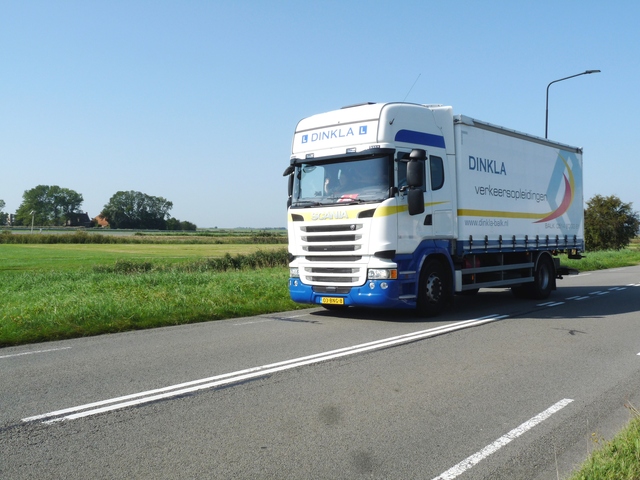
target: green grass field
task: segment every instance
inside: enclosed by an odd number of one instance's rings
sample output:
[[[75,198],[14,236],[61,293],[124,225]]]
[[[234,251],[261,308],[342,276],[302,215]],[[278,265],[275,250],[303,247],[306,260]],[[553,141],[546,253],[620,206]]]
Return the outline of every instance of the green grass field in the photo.
[[[154,261],[164,263],[174,263],[190,259],[195,259],[211,257],[221,257],[228,253],[232,255],[247,254],[260,250],[267,251],[279,249],[284,249],[283,245],[273,244],[130,244],[72,244],[61,243],[57,244],[0,244],[0,273],[7,271],[72,271],[96,265],[112,264],[121,259]]]
[[[130,241],[145,243],[64,243],[69,240],[100,240],[97,235],[74,234],[66,236],[33,236],[49,242],[63,240],[59,243],[0,243],[0,346],[4,346],[167,325],[172,325],[303,308],[289,299],[287,287],[288,274],[285,248],[282,244],[230,243],[157,243],[156,237],[146,238],[130,237]],[[585,271],[640,264],[640,250],[635,242],[632,248],[618,252],[596,252],[579,261],[563,259],[562,263]],[[257,262],[244,262],[257,256]]]
[[[0,244],[0,299],[0,346],[4,346],[130,330],[245,316],[301,308],[289,299],[287,287],[288,276],[286,250],[282,245],[231,244],[59,244]]]

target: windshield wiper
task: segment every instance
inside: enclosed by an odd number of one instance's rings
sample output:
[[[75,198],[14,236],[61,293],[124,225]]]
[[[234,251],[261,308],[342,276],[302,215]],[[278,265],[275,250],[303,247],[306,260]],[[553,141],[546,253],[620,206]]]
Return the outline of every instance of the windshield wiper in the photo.
[[[323,205],[322,203],[315,201],[301,200],[303,201],[298,201],[292,204],[294,205],[291,205],[295,207],[298,206],[318,206]]]
[[[367,201],[359,198],[345,198],[339,197],[335,203],[338,204],[344,205],[357,204],[367,203],[371,200]]]

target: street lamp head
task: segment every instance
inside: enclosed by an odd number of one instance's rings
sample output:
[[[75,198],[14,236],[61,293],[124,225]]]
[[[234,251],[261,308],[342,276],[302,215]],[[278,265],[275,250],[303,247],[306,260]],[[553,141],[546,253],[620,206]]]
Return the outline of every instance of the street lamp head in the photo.
[[[587,74],[600,73],[600,70],[587,70],[583,72],[573,75],[552,81],[547,85],[546,94],[546,105],[545,128],[545,138],[547,138],[548,130],[548,110],[549,88],[550,86],[555,83],[573,78],[583,75]]]

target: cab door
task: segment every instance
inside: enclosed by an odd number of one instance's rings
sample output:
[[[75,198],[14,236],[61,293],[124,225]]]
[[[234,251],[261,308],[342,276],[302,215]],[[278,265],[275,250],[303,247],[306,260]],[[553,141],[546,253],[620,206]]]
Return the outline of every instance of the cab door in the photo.
[[[401,254],[413,253],[421,242],[425,239],[433,238],[432,207],[432,191],[427,187],[428,183],[428,168],[424,169],[425,175],[422,188],[424,199],[425,209],[423,213],[414,215],[409,215],[408,200],[408,188],[406,180],[406,174],[408,157],[409,151],[399,151],[396,156],[396,174],[398,194],[398,253]],[[425,167],[428,166],[428,160],[420,160],[425,162]]]
[[[453,185],[454,177],[448,169],[447,158],[444,148],[441,152],[434,151],[428,158],[426,168],[426,173],[427,189],[430,193],[430,202],[429,206],[425,206],[425,210],[429,210],[428,215],[432,216],[425,221],[432,223],[432,238],[453,238],[454,234],[454,212]]]
[[[398,192],[398,253],[412,253],[423,240],[442,238],[451,238],[453,234],[453,225],[454,221],[452,196],[452,178],[447,169],[445,149],[432,149],[425,160],[423,185],[424,205],[424,213],[409,216],[406,180],[406,159],[408,152],[399,152],[396,160],[396,173]]]

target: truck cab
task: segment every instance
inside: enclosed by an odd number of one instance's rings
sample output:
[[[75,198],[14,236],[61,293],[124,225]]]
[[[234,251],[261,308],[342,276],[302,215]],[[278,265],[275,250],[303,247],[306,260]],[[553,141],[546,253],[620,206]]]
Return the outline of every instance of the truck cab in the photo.
[[[454,182],[456,173],[448,157],[447,144],[453,146],[452,109],[448,107],[401,104],[365,104],[307,118],[299,122],[294,136],[290,166],[285,173],[290,176],[288,231],[291,268],[290,292],[293,299],[300,302],[333,306],[366,305],[379,307],[416,308],[418,294],[416,286],[423,259],[438,252],[443,262],[447,261],[449,242],[456,235]]]

